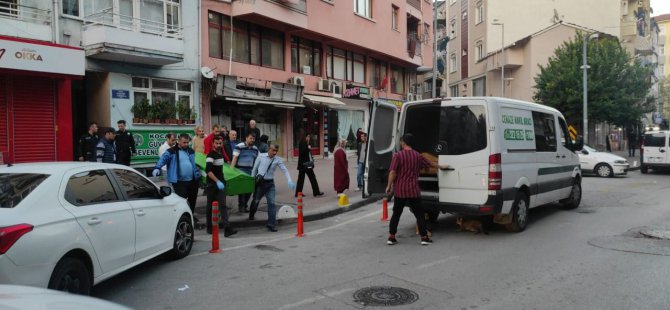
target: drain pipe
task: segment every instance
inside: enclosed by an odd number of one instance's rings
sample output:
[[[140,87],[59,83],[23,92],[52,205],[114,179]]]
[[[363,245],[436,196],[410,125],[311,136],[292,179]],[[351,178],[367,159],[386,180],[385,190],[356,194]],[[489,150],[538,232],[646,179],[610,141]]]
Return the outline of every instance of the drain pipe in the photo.
[[[58,0],[53,0],[52,21],[52,29],[53,37],[52,42],[58,44],[60,43],[59,19],[59,11]]]

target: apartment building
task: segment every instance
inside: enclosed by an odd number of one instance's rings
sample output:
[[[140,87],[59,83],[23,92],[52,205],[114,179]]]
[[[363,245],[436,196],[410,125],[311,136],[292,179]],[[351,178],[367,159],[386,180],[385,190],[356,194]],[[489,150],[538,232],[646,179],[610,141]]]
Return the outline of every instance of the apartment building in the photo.
[[[27,0],[21,1],[0,0],[0,163],[40,161],[72,160],[73,144],[72,140],[73,108],[71,99],[73,95],[71,85],[84,76],[85,55],[83,49],[60,44],[55,35],[56,26],[53,5],[50,1]]]
[[[201,61],[203,68],[202,116],[204,125],[220,124],[236,130],[241,137],[246,131],[249,120],[255,119],[262,134],[268,134],[270,142],[280,144],[280,155],[289,157],[296,156],[298,143],[304,135],[312,135],[312,154],[326,156],[332,152],[338,137],[348,139],[348,148],[355,148],[356,131],[360,128],[367,130],[370,100],[386,100],[399,106],[408,98],[413,98],[421,81],[417,76],[417,69],[432,67],[432,2],[424,0],[393,0],[389,1],[367,0],[344,1],[338,0],[255,0],[225,1],[203,0],[201,11]]]
[[[658,38],[659,36],[659,43],[657,48],[658,58],[658,68],[661,81],[670,78],[670,61],[670,52],[666,52],[666,47],[670,47],[670,30],[670,13],[653,17],[657,24],[659,29]],[[666,102],[667,98],[661,97],[661,102],[663,105],[662,114],[664,119],[670,119],[670,102]]]
[[[447,73],[445,77],[448,87],[444,87],[444,96],[501,96],[532,101],[534,78],[538,71],[537,66],[546,64],[554,49],[578,31],[597,32],[619,37],[620,33],[621,8],[608,0],[576,1],[561,1],[543,0],[529,1],[517,0],[501,1],[479,0],[447,0],[446,29],[450,38],[445,56]]]

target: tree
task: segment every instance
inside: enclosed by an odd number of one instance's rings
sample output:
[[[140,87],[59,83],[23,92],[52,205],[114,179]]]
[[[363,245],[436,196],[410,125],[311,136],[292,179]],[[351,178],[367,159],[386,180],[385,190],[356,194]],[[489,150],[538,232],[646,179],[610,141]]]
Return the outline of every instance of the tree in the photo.
[[[642,114],[653,110],[653,100],[649,100],[646,96],[651,86],[651,75],[654,69],[649,65],[644,65],[636,58],[631,57],[615,38],[602,38],[588,41],[587,55],[589,68],[588,73],[588,118],[590,123],[606,122],[615,125],[628,127],[638,123]],[[536,84],[534,98],[538,102],[554,107],[563,113],[569,123],[583,125],[583,108],[582,55],[584,33],[578,32],[575,37],[558,47],[546,67],[540,66],[540,72],[535,79]]]

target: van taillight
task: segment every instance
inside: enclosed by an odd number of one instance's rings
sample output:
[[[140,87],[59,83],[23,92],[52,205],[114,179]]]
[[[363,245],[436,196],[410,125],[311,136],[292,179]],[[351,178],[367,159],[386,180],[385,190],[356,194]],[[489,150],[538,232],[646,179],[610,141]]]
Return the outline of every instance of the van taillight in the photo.
[[[28,224],[21,224],[12,226],[4,227],[0,227],[0,255],[5,254],[15,243],[20,237],[29,232],[33,230],[33,226]]]
[[[494,154],[489,156],[489,161],[488,184],[488,190],[500,190],[502,182],[502,165],[501,154]]]

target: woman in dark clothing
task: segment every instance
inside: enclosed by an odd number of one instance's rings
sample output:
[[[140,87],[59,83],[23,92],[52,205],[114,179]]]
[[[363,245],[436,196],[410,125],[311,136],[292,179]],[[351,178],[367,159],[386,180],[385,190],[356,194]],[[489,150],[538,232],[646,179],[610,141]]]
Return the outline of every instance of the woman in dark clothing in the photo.
[[[333,154],[334,160],[334,169],[333,173],[334,179],[334,188],[337,194],[341,194],[342,193],[349,188],[350,179],[349,178],[348,167],[348,163],[346,153],[344,149],[346,144],[346,140],[341,138],[340,138]]]
[[[297,197],[298,192],[302,192],[305,177],[305,173],[308,176],[312,187],[313,193],[315,197],[320,196],[325,194],[320,191],[318,183],[313,170],[313,163],[311,167],[306,167],[305,163],[310,162],[314,163],[311,155],[310,134],[306,134],[299,144],[299,153],[298,164],[297,168],[299,172],[295,195]]]

